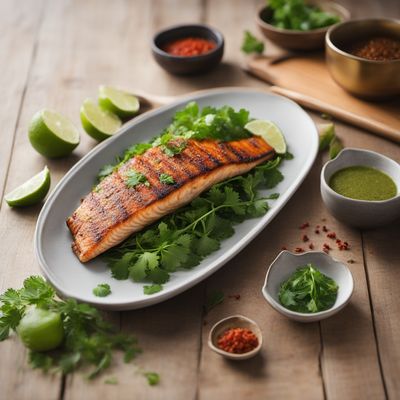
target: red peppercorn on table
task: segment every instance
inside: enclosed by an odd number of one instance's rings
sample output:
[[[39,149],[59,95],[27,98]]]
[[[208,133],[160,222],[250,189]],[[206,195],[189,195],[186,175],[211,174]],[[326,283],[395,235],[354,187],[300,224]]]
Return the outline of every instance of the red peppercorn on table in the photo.
[[[352,229],[333,219],[324,207],[319,192],[319,175],[326,156],[319,155],[311,172],[296,194],[279,215],[248,247],[210,278],[171,300],[149,308],[130,312],[110,313],[106,316],[125,332],[133,332],[138,338],[144,353],[137,358],[139,367],[160,373],[160,384],[150,387],[135,367],[118,360],[105,375],[94,381],[86,381],[84,371],[64,378],[60,375],[47,376],[27,366],[27,352],[16,336],[0,344],[0,399],[30,399],[101,400],[112,399],[221,400],[237,398],[254,399],[397,399],[400,392],[400,313],[398,294],[400,275],[399,225],[364,232]],[[234,86],[269,87],[243,73],[240,66],[244,59],[240,51],[244,29],[257,33],[254,20],[260,1],[220,0],[105,1],[53,0],[0,0],[0,24],[2,31],[0,42],[1,67],[0,84],[4,101],[1,108],[0,189],[3,195],[47,165],[52,172],[52,187],[78,159],[94,147],[95,142],[83,133],[80,145],[71,157],[59,160],[45,160],[33,150],[27,138],[27,127],[32,115],[43,106],[51,108],[71,117],[79,127],[79,107],[86,97],[96,95],[98,84],[108,84],[131,90],[136,88],[162,95],[174,95],[216,86]],[[355,280],[355,290],[350,304],[339,314],[320,323],[301,324],[290,321],[270,308],[260,293],[267,268],[282,247],[295,251],[307,250],[311,246],[318,251],[324,249],[336,258],[348,263]],[[224,61],[218,68],[204,76],[180,78],[166,74],[151,58],[148,43],[155,30],[186,22],[205,22],[223,31],[226,42]],[[2,200],[0,212],[0,291],[10,287],[20,287],[24,278],[40,272],[33,253],[33,235],[40,206],[22,210],[12,210]],[[217,320],[233,314],[242,314],[256,321],[262,330],[264,342],[261,353],[255,358],[238,363],[227,361],[207,348],[208,331]],[[336,126],[338,135],[346,146],[373,149],[400,162],[400,146],[339,122]],[[400,17],[398,0],[358,2],[339,0],[355,17],[372,16]],[[205,314],[202,310],[208,296],[215,290],[224,292],[224,301]],[[118,384],[105,384],[105,378],[117,377]],[[322,121],[318,113],[309,113],[316,122]]]

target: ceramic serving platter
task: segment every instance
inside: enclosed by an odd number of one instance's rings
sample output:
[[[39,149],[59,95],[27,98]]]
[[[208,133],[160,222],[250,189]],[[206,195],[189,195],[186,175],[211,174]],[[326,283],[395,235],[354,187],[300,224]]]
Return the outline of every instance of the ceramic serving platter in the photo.
[[[74,298],[81,301],[90,303],[100,308],[113,310],[136,309],[158,303],[174,296],[190,288],[216,271],[248,244],[279,212],[298,188],[308,173],[316,157],[318,146],[318,136],[316,128],[309,116],[295,103],[283,97],[265,92],[241,88],[221,88],[194,93],[171,104],[139,116],[123,127],[118,134],[100,144],[73,166],[52,192],[39,215],[35,235],[35,253],[44,274],[61,296]],[[174,113],[188,102],[196,100],[201,107],[208,106],[220,107],[224,105],[229,105],[236,109],[247,108],[253,118],[272,120],[281,128],[294,159],[283,163],[280,169],[285,178],[277,187],[263,193],[280,192],[280,198],[270,202],[271,209],[262,217],[248,220],[236,226],[235,233],[232,237],[222,242],[221,248],[203,260],[201,264],[191,270],[184,270],[171,274],[171,280],[164,285],[164,290],[152,295],[143,295],[143,284],[130,281],[119,281],[112,278],[109,270],[101,257],[82,265],[71,249],[72,238],[65,222],[68,216],[76,209],[81,199],[91,190],[99,170],[104,164],[113,163],[116,156],[134,143],[148,141],[163,130],[170,122]],[[107,283],[111,286],[112,294],[102,298],[94,296],[92,290],[100,283]]]

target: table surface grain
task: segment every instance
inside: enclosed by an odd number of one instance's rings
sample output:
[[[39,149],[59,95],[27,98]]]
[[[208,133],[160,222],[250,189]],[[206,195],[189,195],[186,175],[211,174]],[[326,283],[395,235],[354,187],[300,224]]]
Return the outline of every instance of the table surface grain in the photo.
[[[400,277],[399,225],[366,232],[352,229],[334,220],[322,204],[319,192],[319,174],[326,157],[320,155],[305,182],[277,217],[251,244],[219,271],[202,283],[169,301],[146,309],[106,315],[124,331],[136,334],[144,351],[131,366],[118,359],[104,377],[88,383],[82,372],[66,377],[44,375],[27,367],[27,352],[15,337],[0,344],[0,399],[196,399],[219,400],[235,398],[258,399],[398,399],[400,395],[400,312],[398,293]],[[114,85],[134,91],[138,89],[161,95],[175,95],[217,86],[245,86],[268,89],[267,85],[248,76],[239,68],[245,60],[239,49],[244,28],[256,32],[254,16],[260,2],[251,0],[152,0],[0,0],[0,84],[3,99],[0,111],[0,197],[48,164],[52,174],[52,188],[74,163],[94,146],[95,142],[83,133],[80,145],[71,157],[60,160],[46,160],[33,150],[27,138],[27,127],[33,113],[43,107],[56,109],[68,116],[79,126],[79,107],[85,97],[95,97],[99,83]],[[302,244],[299,225],[307,220],[312,226],[324,224],[352,245],[348,252],[334,250],[330,253],[341,261],[356,260],[350,267],[355,279],[355,290],[350,304],[340,314],[319,323],[299,324],[287,320],[267,305],[260,292],[267,267],[284,245],[290,250]],[[175,77],[167,74],[156,65],[150,54],[149,41],[155,31],[166,26],[186,22],[206,22],[219,28],[226,37],[226,49],[223,64],[213,72],[199,77]],[[12,210],[2,201],[0,207],[0,289],[20,287],[24,278],[40,271],[33,253],[33,235],[40,206],[22,210]],[[259,322],[265,341],[260,357],[240,363],[228,362],[209,350],[206,343],[210,326],[219,319],[234,313],[243,314]],[[400,146],[337,121],[337,132],[346,146],[376,150],[400,162]],[[356,17],[375,16],[400,17],[400,1],[340,0]],[[226,300],[204,316],[202,310],[207,294],[216,289],[225,292]],[[149,387],[138,369],[157,371],[161,376],[160,385]],[[309,230],[317,250],[328,239]],[[111,376],[118,377],[118,385],[105,384],[104,379]],[[317,123],[321,121],[319,114],[310,114]],[[240,301],[228,296],[240,293]]]

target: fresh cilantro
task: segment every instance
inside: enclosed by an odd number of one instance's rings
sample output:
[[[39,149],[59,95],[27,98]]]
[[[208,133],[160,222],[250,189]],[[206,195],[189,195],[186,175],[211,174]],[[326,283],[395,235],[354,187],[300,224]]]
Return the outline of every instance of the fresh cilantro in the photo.
[[[105,178],[111,174],[114,170],[115,166],[110,164],[105,164],[100,170],[97,176],[97,178],[98,182],[102,181]]]
[[[105,297],[112,293],[109,285],[105,283],[102,284],[100,284],[95,288],[93,290],[93,294],[98,297]]]
[[[242,44],[241,49],[244,53],[249,54],[253,53],[262,54],[264,50],[264,43],[260,41],[248,31],[247,30],[244,32],[244,36]]]
[[[338,286],[334,280],[323,274],[312,264],[307,264],[306,266],[297,268],[290,278],[281,284],[279,292],[279,300],[283,306],[291,310],[303,313],[313,313],[329,309],[333,306],[337,298]]]
[[[162,285],[158,284],[155,284],[151,285],[144,285],[143,290],[144,288],[144,294],[149,295],[155,294],[163,289]]]
[[[172,185],[175,184],[175,181],[173,177],[172,176],[165,173],[161,173],[159,177],[160,182],[168,185]]]
[[[89,365],[94,367],[88,378],[93,378],[107,368],[112,360],[114,350],[122,350],[125,354],[124,360],[129,361],[140,351],[137,344],[137,340],[132,336],[115,332],[114,328],[109,322],[105,321],[99,311],[87,304],[82,304],[71,299],[63,301],[56,298],[54,289],[40,276],[31,276],[25,280],[20,290],[9,289],[0,296],[0,340],[5,340],[9,335],[11,331],[15,331],[23,315],[29,307],[37,307],[50,310],[60,314],[65,334],[65,339],[62,345],[55,351],[43,353],[29,351],[29,362],[32,368],[40,369],[46,372],[55,372],[59,371],[66,375],[81,367],[85,370]]]
[[[145,176],[141,173],[137,172],[133,170],[129,170],[126,174],[126,178],[127,178],[125,182],[128,188],[134,188],[140,184],[144,184],[146,186],[150,186],[150,184]]]
[[[150,386],[154,386],[158,384],[160,380],[160,377],[158,373],[154,372],[144,372],[143,374],[147,379],[148,383]]]
[[[322,11],[318,6],[306,4],[305,0],[269,0],[268,5],[273,11],[271,19],[265,22],[270,23],[279,28],[285,29],[306,31],[325,27],[340,22],[340,17],[331,13]]]
[[[224,301],[225,296],[223,292],[219,290],[213,290],[215,291],[211,292],[207,298],[206,303],[204,307],[205,312],[207,313],[216,306]]]

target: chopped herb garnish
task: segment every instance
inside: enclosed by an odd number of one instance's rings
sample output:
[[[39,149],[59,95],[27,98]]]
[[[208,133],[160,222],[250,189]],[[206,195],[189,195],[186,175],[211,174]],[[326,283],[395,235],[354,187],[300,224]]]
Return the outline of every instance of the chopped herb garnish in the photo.
[[[158,284],[154,284],[152,285],[144,285],[143,290],[144,288],[144,294],[149,295],[154,294],[162,290],[163,289],[162,285]]]
[[[144,372],[143,374],[147,379],[148,383],[150,386],[154,386],[158,384],[160,380],[160,377],[158,373],[152,372]]]
[[[173,177],[167,174],[163,173],[159,175],[159,178],[160,182],[168,185],[172,185],[175,184],[175,181]]]
[[[130,188],[134,188],[140,184],[144,184],[146,186],[150,186],[150,184],[145,176],[141,173],[137,172],[133,170],[129,170],[126,174],[126,185]]]
[[[262,54],[264,50],[264,43],[260,41],[248,31],[247,30],[244,32],[244,36],[242,44],[241,49],[244,53],[249,54],[253,53]]]
[[[105,379],[104,383],[107,384],[113,385],[117,385],[119,383],[117,378],[115,377],[111,377],[106,379]]]
[[[313,313],[329,309],[333,306],[337,298],[338,286],[334,280],[323,274],[312,264],[307,264],[306,266],[298,268],[289,279],[281,284],[279,292],[279,300],[283,306],[291,310],[303,313]]]
[[[93,290],[93,294],[98,297],[105,297],[112,293],[109,285],[105,283],[102,284],[100,284],[95,288]]]
[[[204,307],[205,312],[207,313],[216,306],[224,301],[225,296],[223,292],[219,290],[213,290],[215,291],[211,292],[207,298],[206,303]]]
[[[115,166],[114,166],[110,164],[105,164],[100,170],[97,176],[97,178],[99,182],[109,175],[114,171]]]
[[[109,367],[112,361],[114,350],[122,350],[125,354],[125,360],[129,362],[140,350],[137,345],[137,341],[133,336],[115,332],[114,328],[109,322],[105,321],[99,311],[87,304],[79,303],[73,299],[63,300],[57,299],[54,289],[40,276],[31,276],[25,280],[22,288],[18,290],[9,289],[0,296],[0,340],[5,340],[12,330],[16,330],[25,313],[34,307],[60,314],[64,332],[64,342],[55,351],[45,352],[30,351],[29,362],[32,368],[37,368],[47,372],[60,372],[68,374],[82,367],[92,366],[95,368],[89,373],[89,378],[93,378]]]

